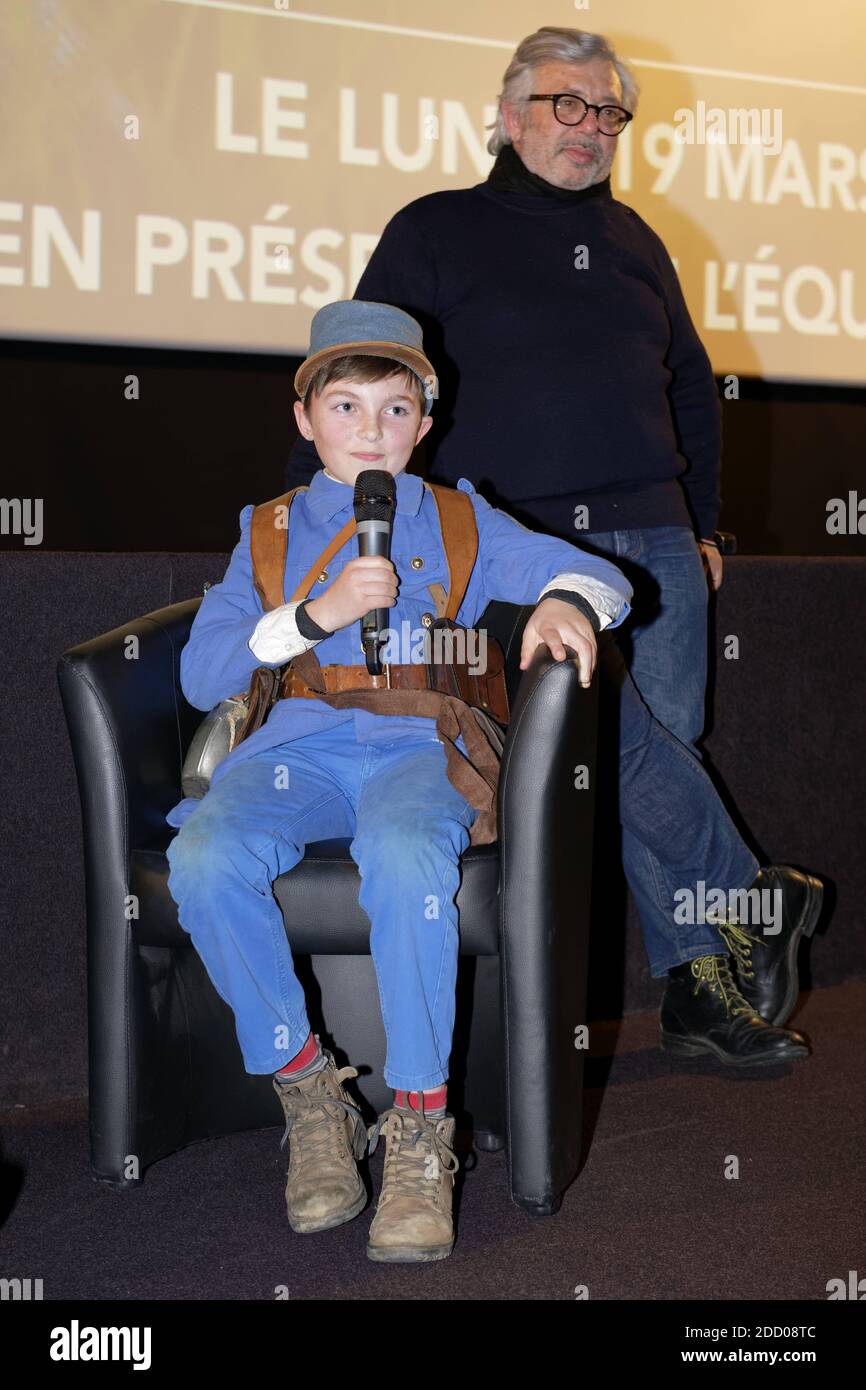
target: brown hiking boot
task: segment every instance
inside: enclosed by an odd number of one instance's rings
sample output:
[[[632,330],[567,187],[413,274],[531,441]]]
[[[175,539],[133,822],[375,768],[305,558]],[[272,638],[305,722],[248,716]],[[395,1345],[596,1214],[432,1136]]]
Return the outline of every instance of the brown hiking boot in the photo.
[[[366,1202],[366,1191],[355,1161],[363,1156],[366,1146],[366,1129],[359,1110],[340,1083],[359,1074],[355,1068],[347,1067],[337,1070],[333,1055],[323,1048],[327,1063],[324,1068],[294,1083],[287,1084],[274,1077],[273,1086],[280,1099],[287,1121],[280,1148],[291,1135],[286,1198],[288,1221],[294,1232],[305,1233],[325,1230],[346,1222],[361,1212]]]
[[[386,1135],[386,1150],[382,1189],[368,1239],[367,1256],[375,1261],[432,1261],[446,1258],[451,1252],[454,1241],[452,1218],[453,1175],[460,1166],[452,1148],[456,1122],[450,1115],[431,1120],[415,1111],[393,1107],[382,1114],[368,1132],[371,1140],[369,1153],[375,1152],[380,1132]]]

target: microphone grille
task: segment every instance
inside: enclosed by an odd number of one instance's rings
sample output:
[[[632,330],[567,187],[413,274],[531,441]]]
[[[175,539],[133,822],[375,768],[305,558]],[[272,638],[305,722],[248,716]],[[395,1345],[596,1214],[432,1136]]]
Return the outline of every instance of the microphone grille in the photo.
[[[356,479],[353,502],[356,521],[371,520],[392,521],[396,503],[396,490],[394,476],[385,470],[368,469],[361,472]]]

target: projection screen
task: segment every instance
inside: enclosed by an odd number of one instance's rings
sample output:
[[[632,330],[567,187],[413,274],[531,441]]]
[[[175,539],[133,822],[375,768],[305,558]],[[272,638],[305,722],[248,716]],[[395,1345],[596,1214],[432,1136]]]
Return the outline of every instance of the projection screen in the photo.
[[[0,10],[0,124],[3,152],[0,192],[0,332],[12,338],[304,353],[311,316],[324,303],[351,296],[389,216],[417,196],[481,183],[494,162],[485,149],[505,68],[519,40],[544,23],[606,33],[642,85],[635,119],[621,138],[612,176],[613,195],[635,208],[662,237],[677,266],[689,306],[717,373],[840,382],[862,382],[866,365],[866,9],[861,0],[826,0],[817,9],[780,0],[568,2],[440,0],[433,5],[396,0],[4,0]]]

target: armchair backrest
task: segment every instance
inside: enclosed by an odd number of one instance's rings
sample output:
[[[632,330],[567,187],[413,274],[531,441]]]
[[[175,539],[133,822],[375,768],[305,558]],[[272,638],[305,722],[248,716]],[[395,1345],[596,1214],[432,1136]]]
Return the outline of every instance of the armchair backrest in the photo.
[[[163,816],[177,802],[183,756],[203,715],[184,701],[179,682],[179,661],[201,599],[194,598],[140,617],[64,652],[58,662],[57,673],[81,793],[85,823],[91,810],[97,837],[100,821],[107,836],[116,830],[128,844],[140,846],[165,842],[168,830]],[[100,802],[89,809],[88,799],[98,796]]]

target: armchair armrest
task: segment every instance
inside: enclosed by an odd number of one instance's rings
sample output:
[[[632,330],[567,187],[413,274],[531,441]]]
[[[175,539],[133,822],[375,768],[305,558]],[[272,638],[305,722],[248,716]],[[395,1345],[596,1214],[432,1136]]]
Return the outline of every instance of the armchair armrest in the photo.
[[[116,1181],[118,1156],[137,1152],[139,1059],[147,1050],[139,1031],[145,1012],[135,1008],[136,960],[130,946],[132,912],[128,912],[130,848],[167,845],[171,833],[163,815],[179,797],[183,749],[201,715],[185,702],[179,684],[179,658],[201,599],[196,598],[147,614],[61,654],[57,674],[76,769],[82,811],[87,919],[88,1021],[91,1159],[96,1176]]]
[[[500,922],[504,1014],[507,1020],[505,1106],[509,1136],[510,1182],[513,1200],[531,1215],[549,1215],[560,1207],[560,1195],[576,1176],[581,1148],[584,1051],[576,1046],[575,1030],[585,1023],[586,985],[591,896],[598,704],[598,674],[588,689],[581,687],[573,649],[566,647],[569,659],[556,662],[546,645],[540,645],[520,682],[501,764],[498,803],[501,869]]]

